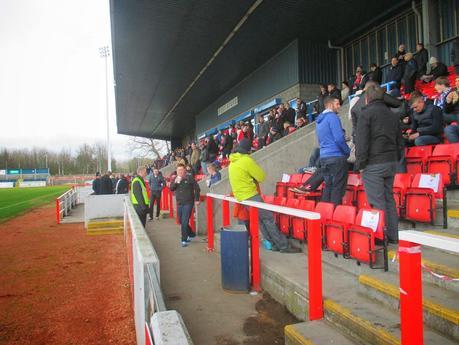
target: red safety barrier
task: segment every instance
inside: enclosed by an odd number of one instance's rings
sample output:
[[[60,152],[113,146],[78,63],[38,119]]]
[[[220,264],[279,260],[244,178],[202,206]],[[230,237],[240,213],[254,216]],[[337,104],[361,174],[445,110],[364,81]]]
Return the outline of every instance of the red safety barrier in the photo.
[[[173,204],[174,206],[173,201],[173,195],[172,191],[168,190],[169,200],[169,217],[172,218],[174,217]]]
[[[222,223],[223,227],[231,225],[230,224],[230,216],[229,201],[225,200],[223,200],[222,203],[222,213],[223,219]]]
[[[307,219],[308,247],[308,268],[309,290],[309,320],[318,320],[322,319],[324,315],[323,308],[322,283],[322,242],[321,225],[320,220],[311,220]]]
[[[191,214],[189,223],[190,227],[194,233],[196,233],[195,216],[195,207],[193,207]]]
[[[411,230],[399,231],[399,246],[398,250],[399,260],[400,284],[400,312],[401,334],[401,345],[420,345],[424,344],[423,325],[422,276],[421,245],[427,246],[442,250],[459,254],[459,239],[458,239]]]
[[[60,203],[59,198],[56,198],[56,218],[57,224],[60,224]]]
[[[251,252],[251,261],[252,283],[252,289],[255,291],[261,291],[261,272],[260,268],[259,245],[259,228],[258,209],[255,207],[249,207],[250,231],[250,236],[251,246],[250,244]]]
[[[423,344],[423,317],[422,294],[421,250],[419,245],[415,243],[404,241],[399,241],[400,283],[400,309],[401,331],[401,340],[402,344]]]
[[[207,221],[208,251],[213,251],[214,247],[213,199],[222,199],[222,222],[224,226],[230,224],[229,215],[229,202],[238,203],[249,206],[250,232],[251,267],[252,289],[255,291],[261,291],[261,273],[259,249],[260,244],[259,239],[259,208],[265,209],[279,213],[301,218],[306,219],[308,223],[308,275],[310,320],[318,320],[323,318],[322,269],[322,238],[320,218],[320,214],[313,212],[257,202],[249,201],[238,202],[235,198],[216,194],[208,193],[206,198],[207,204]]]
[[[213,213],[213,201],[211,196],[206,196],[207,219],[207,220],[207,242],[208,240],[207,251],[210,251],[209,252],[214,250],[214,234]]]

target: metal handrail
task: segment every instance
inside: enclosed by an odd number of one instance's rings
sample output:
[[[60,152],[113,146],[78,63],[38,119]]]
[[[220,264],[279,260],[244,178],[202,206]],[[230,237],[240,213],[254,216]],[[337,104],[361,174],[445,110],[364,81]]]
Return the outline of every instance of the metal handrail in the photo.
[[[60,224],[62,218],[69,215],[72,208],[74,208],[77,204],[77,199],[78,195],[77,191],[75,187],[73,187],[58,197],[56,199],[56,220],[57,224]]]

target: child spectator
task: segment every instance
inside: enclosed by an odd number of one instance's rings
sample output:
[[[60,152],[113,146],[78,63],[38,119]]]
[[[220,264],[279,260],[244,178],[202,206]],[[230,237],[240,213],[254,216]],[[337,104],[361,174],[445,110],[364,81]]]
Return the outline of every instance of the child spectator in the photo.
[[[213,186],[216,183],[221,180],[221,175],[217,168],[217,166],[213,163],[212,163],[207,166],[207,170],[209,177],[209,178],[207,181],[207,186],[209,187]]]

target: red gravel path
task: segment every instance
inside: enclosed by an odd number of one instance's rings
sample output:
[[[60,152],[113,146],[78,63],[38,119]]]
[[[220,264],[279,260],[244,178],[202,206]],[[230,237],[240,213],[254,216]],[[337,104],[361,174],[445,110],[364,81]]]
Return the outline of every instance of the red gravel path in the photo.
[[[135,334],[131,306],[126,254],[122,235],[86,236],[83,224],[55,224],[54,209],[50,207],[41,207],[33,210],[24,215],[0,224],[0,344],[29,344],[33,345],[66,344],[135,344]]]

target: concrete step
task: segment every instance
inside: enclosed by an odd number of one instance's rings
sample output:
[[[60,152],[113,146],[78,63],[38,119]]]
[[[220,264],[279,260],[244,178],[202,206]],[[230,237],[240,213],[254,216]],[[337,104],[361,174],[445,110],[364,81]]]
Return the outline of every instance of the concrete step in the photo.
[[[325,318],[354,341],[363,344],[379,345],[384,344],[400,344],[400,318],[399,313],[388,307],[359,293],[359,286],[358,277],[332,265],[323,262],[323,278]],[[261,249],[262,261],[262,287],[266,290],[277,300],[288,308],[298,318],[306,321],[308,314],[308,298],[307,259],[304,254],[282,254]],[[452,340],[447,337],[436,332],[425,326],[425,344],[455,344]],[[338,257],[334,260],[350,261]]]
[[[101,218],[99,219],[91,219],[88,223],[88,229],[113,228],[125,227],[124,226],[124,220],[121,218]]]
[[[451,252],[441,251],[424,246],[422,248],[422,264],[426,267],[422,270],[423,282],[428,282],[449,290],[459,293],[459,282],[451,279],[459,279],[459,256]],[[389,251],[389,270],[395,272],[399,272],[399,259],[396,254],[397,248],[393,246]],[[447,277],[447,278],[436,277],[434,274]]]
[[[337,331],[334,327],[324,320],[320,320],[316,321],[309,321],[286,326],[284,329],[285,339],[285,345],[352,345],[356,343],[347,338],[341,333]]]
[[[119,234],[123,234],[124,232],[124,227],[116,227],[118,228],[113,227],[110,227],[106,228],[99,228],[87,229],[87,235],[100,235]]]
[[[445,334],[458,341],[459,341],[459,295],[455,293],[430,284],[423,283],[423,299],[424,323],[443,334]],[[389,272],[381,272],[376,276],[362,275],[359,277],[360,291],[368,297],[374,299],[396,311],[399,311],[400,295],[398,276]]]

